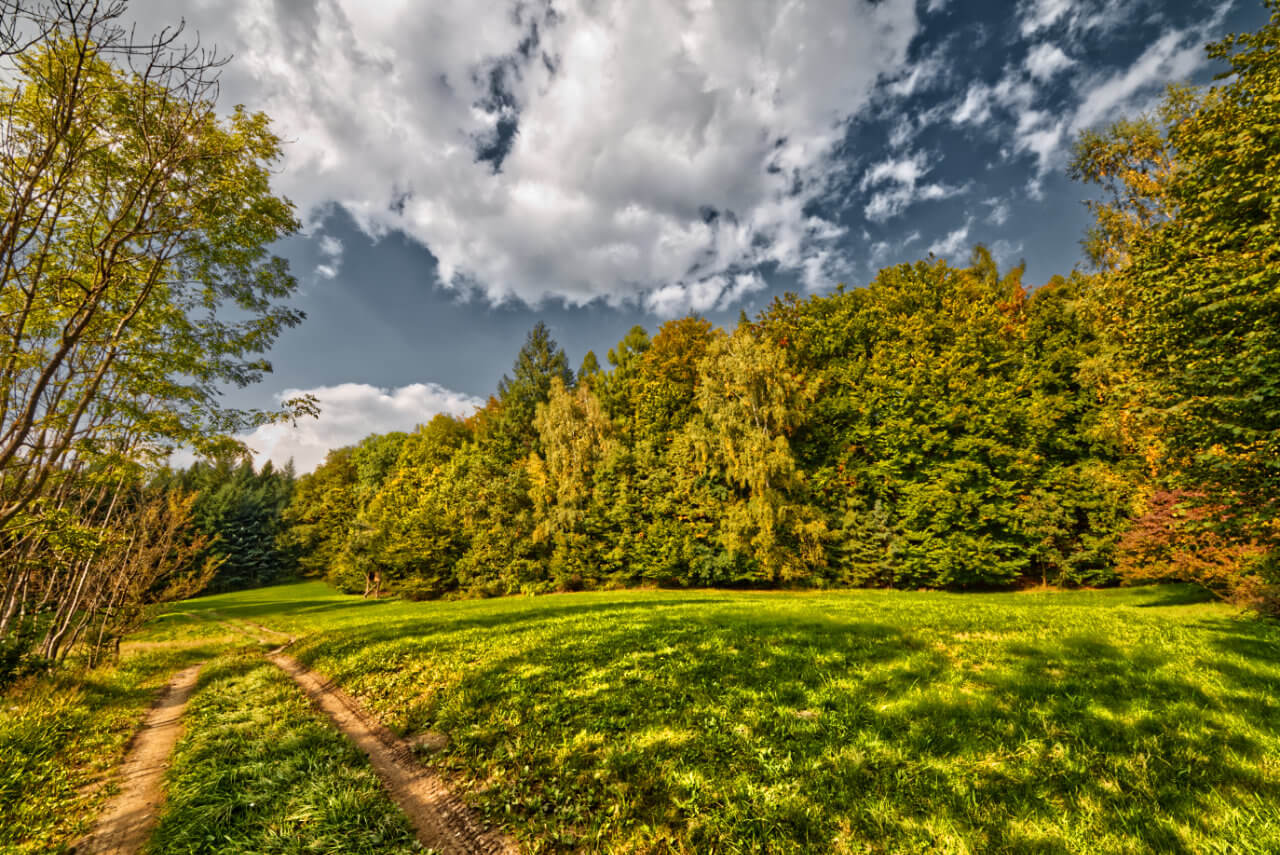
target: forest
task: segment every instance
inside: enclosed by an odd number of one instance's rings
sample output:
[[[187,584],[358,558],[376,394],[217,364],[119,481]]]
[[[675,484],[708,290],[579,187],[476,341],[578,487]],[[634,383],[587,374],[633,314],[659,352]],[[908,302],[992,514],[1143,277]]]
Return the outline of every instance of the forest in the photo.
[[[169,32],[140,43],[126,31],[118,4],[17,4],[5,14],[4,42],[0,336],[0,672],[11,675],[83,654],[91,663],[111,654],[158,602],[303,576],[325,578],[346,591],[432,600],[627,587],[999,589],[1184,580],[1267,614],[1280,610],[1280,106],[1280,13],[1258,31],[1229,37],[1207,48],[1231,73],[1210,87],[1173,86],[1156,111],[1080,135],[1070,169],[1093,200],[1094,227],[1082,237],[1089,264],[1037,286],[978,246],[965,267],[932,256],[820,294],[787,297],[724,330],[695,315],[632,331],[601,359],[589,351],[575,368],[542,323],[534,327],[487,404],[466,419],[439,416],[411,433],[378,434],[332,453],[314,473],[252,466],[238,437],[257,425],[315,414],[314,400],[288,400],[277,412],[227,409],[218,389],[258,381],[271,367],[262,354],[302,316],[285,305],[298,284],[270,245],[301,227],[289,201],[271,194],[270,173],[282,147],[265,114],[214,109],[220,61]],[[175,447],[193,448],[206,461],[177,472],[164,464]]]
[[[1156,114],[1084,133],[1076,143],[1072,175],[1097,191],[1093,227],[1083,239],[1090,266],[1032,288],[1019,267],[1003,270],[981,245],[964,268],[933,258],[884,269],[869,284],[806,297],[788,296],[728,331],[693,316],[665,322],[653,335],[637,326],[601,360],[589,351],[575,371],[544,325],[536,325],[488,403],[466,420],[440,416],[413,432],[370,436],[301,478],[282,516],[282,544],[306,575],[321,575],[345,590],[419,598],[499,595],[633,586],[999,588],[1180,580],[1197,583],[1226,599],[1275,614],[1280,600],[1280,205],[1276,127],[1280,126],[1280,21],[1209,47],[1233,72],[1220,86],[1171,88]]]

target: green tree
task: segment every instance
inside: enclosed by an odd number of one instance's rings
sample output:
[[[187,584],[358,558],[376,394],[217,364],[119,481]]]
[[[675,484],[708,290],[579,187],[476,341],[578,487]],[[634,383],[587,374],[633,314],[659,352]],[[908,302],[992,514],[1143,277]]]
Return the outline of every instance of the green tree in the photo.
[[[604,377],[598,393],[606,413],[616,424],[629,443],[634,437],[638,403],[641,361],[650,344],[649,336],[642,326],[635,325],[627,334],[607,355],[611,369]]]
[[[331,450],[322,464],[313,471],[299,478],[290,503],[283,513],[284,530],[281,537],[284,547],[295,559],[303,575],[326,576],[333,570],[348,539],[359,508],[356,490],[357,476],[353,447]]]
[[[506,463],[514,463],[536,449],[537,434],[534,424],[537,407],[548,399],[554,378],[567,387],[573,384],[573,375],[564,352],[553,339],[544,322],[538,322],[530,332],[514,363],[512,376],[504,375],[498,386],[499,419],[483,438]]]
[[[724,499],[718,540],[726,550],[749,556],[757,565],[761,582],[789,581],[808,577],[824,560],[822,545],[826,527],[805,503],[802,473],[796,463],[788,438],[805,420],[818,388],[789,364],[785,350],[749,325],[740,325],[732,336],[711,342],[701,363],[696,392],[698,417],[690,421],[680,440],[690,448],[686,461],[696,476],[724,478],[731,491]]]
[[[41,34],[34,44],[6,57],[0,96],[7,106],[0,123],[0,206],[4,212],[0,243],[0,528],[33,499],[68,461],[107,451],[157,449],[176,441],[208,452],[233,446],[229,435],[272,418],[272,414],[233,412],[219,403],[218,385],[254,382],[270,365],[257,356],[302,315],[276,304],[296,288],[283,260],[269,255],[268,246],[298,228],[290,202],[271,193],[270,173],[281,146],[265,115],[236,109],[222,119],[215,108],[217,62],[166,37],[141,41],[119,23],[124,4],[7,4],[2,15],[21,17],[20,30]]]
[[[173,485],[181,491],[193,493],[192,519],[196,529],[209,539],[205,554],[218,562],[217,573],[209,580],[209,590],[228,591],[271,584],[294,570],[293,554],[284,545],[284,511],[291,503],[295,480],[291,467],[278,472],[269,460],[257,471],[250,460],[244,459],[237,464],[228,460],[196,464],[173,477]]]
[[[384,568],[394,590],[413,599],[437,598],[458,588],[453,565],[465,554],[466,540],[456,511],[447,500],[448,490],[442,480],[455,453],[471,440],[471,430],[460,420],[441,414],[409,435],[402,444],[399,455],[365,513],[365,521],[378,535],[379,550],[375,560]]]
[[[594,511],[595,475],[602,462],[616,455],[618,445],[613,438],[614,426],[604,414],[598,398],[587,386],[581,385],[571,391],[555,378],[548,402],[539,406],[535,421],[543,454],[530,456],[528,466],[536,522],[533,538],[551,543],[550,572],[552,582],[563,589],[576,589],[599,573],[596,553],[614,533],[600,526]]]
[[[1158,451],[1162,480],[1214,509],[1199,521],[1245,542],[1280,543],[1280,384],[1280,169],[1280,9],[1270,2],[1271,20],[1255,33],[1230,36],[1208,47],[1209,56],[1230,66],[1230,76],[1218,87],[1171,89],[1160,110],[1158,125],[1119,125],[1108,132],[1114,151],[1111,168],[1095,154],[1096,138],[1084,137],[1077,149],[1076,173],[1113,189],[1111,203],[1098,209],[1099,230],[1118,246],[1112,279],[1129,311],[1120,319],[1125,360],[1139,373],[1163,435]],[[1143,204],[1162,213],[1131,233],[1116,235],[1106,224],[1125,217],[1138,219]],[[1147,150],[1158,150],[1169,164],[1156,181],[1144,181]]]

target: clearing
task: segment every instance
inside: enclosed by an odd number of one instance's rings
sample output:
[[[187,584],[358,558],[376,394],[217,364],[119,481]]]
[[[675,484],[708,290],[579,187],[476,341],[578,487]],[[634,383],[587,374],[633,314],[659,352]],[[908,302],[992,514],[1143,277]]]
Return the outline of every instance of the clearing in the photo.
[[[342,688],[398,735],[432,744],[421,756],[489,822],[516,837],[525,851],[710,852],[1010,851],[1015,852],[1280,852],[1280,627],[1243,617],[1178,586],[1071,593],[968,595],[888,592],[790,593],[630,591],[464,602],[374,602],[341,595],[317,582],[189,600],[175,610],[259,625],[298,639],[288,653]]]

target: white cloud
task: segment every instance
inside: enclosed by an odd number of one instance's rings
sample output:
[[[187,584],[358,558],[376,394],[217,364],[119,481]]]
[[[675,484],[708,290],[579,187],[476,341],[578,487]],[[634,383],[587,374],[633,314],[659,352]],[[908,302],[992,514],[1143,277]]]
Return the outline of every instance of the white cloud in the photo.
[[[1069,20],[1073,11],[1078,11],[1080,4],[1071,0],[1027,0],[1020,7],[1020,27],[1023,37],[1029,37],[1053,26],[1064,18]]]
[[[1056,28],[1064,29],[1070,37],[1076,37],[1089,32],[1113,33],[1136,17],[1141,0],[1025,0],[1019,6],[1019,24],[1022,36],[1029,38],[1045,30]]]
[[[224,104],[243,102],[272,116],[288,147],[278,184],[306,213],[339,203],[374,237],[398,229],[428,247],[439,261],[441,280],[452,288],[478,288],[491,299],[664,303],[666,287],[705,294],[713,278],[771,263],[815,281],[829,280],[846,260],[832,242],[833,228],[813,228],[806,204],[821,197],[844,163],[834,154],[851,118],[867,107],[879,80],[903,80],[908,46],[919,29],[915,1],[798,3],[787,0],[563,0],[481,0],[423,5],[401,0],[137,0],[130,6],[146,27],[183,15],[205,39],[236,55],[224,72]],[[476,162],[480,149],[496,157]]]
[[[319,418],[301,418],[296,425],[280,424],[264,426],[240,438],[254,453],[255,462],[260,465],[269,459],[278,467],[292,458],[299,473],[312,471],[330,450],[354,444],[370,434],[394,431],[409,431],[440,413],[462,416],[468,415],[484,403],[480,399],[450,390],[433,383],[419,383],[392,389],[382,389],[362,383],[346,383],[303,390],[289,389],[276,396],[280,401],[306,394],[315,395],[321,411]]]
[[[329,235],[319,235],[318,242],[318,248],[321,255],[325,260],[316,267],[316,274],[322,278],[329,279],[335,278],[340,268],[343,249],[343,243],[338,239]]]
[[[874,192],[864,209],[865,217],[874,222],[883,222],[901,213],[908,207],[918,201],[943,199],[962,193],[964,188],[933,182],[922,184],[920,180],[930,172],[927,155],[918,152],[899,158],[891,158],[875,164],[866,171],[860,183],[860,189],[884,188]]]
[[[920,60],[906,66],[901,76],[886,85],[885,90],[889,95],[900,98],[904,98],[933,85],[946,75],[948,68],[944,49],[939,49]]]
[[[1169,82],[1187,79],[1207,63],[1202,45],[1216,34],[1232,3],[1221,3],[1208,19],[1192,27],[1168,31],[1157,39],[1126,69],[1074,74],[1074,94],[1065,101],[1047,96],[1047,84],[1064,71],[1079,65],[1056,44],[1042,41],[1031,48],[1022,64],[1006,66],[1000,79],[992,85],[978,80],[948,103],[952,124],[977,126],[1003,142],[1002,156],[1033,155],[1038,167],[1026,186],[1032,198],[1041,198],[1043,176],[1065,165],[1069,143],[1082,131],[1127,115],[1139,114],[1154,107]],[[1029,0],[1019,6],[1020,27],[1025,37],[1053,28],[1065,32],[1068,40],[1093,31],[1112,32],[1138,4],[1134,2],[1100,2],[1096,0]]]
[[[722,294],[717,308],[723,310],[737,303],[749,295],[761,291],[766,287],[766,283],[759,274],[752,272],[734,276],[732,284]]]
[[[968,241],[972,221],[970,220],[959,228],[949,233],[944,237],[933,242],[928,248],[928,253],[935,255],[942,258],[951,259],[959,253],[969,249]]]
[[[1000,269],[1007,271],[1022,260],[1021,255],[1023,251],[1023,243],[1010,241],[1003,239],[998,239],[991,244],[989,248]]]
[[[983,201],[983,204],[989,207],[990,211],[987,217],[987,222],[993,225],[1000,226],[1004,225],[1009,219],[1011,212],[1010,204],[1007,200],[996,197],[992,197]]]
[[[1075,65],[1075,61],[1069,57],[1056,45],[1048,43],[1042,43],[1033,47],[1029,52],[1024,64],[1028,72],[1039,81],[1047,81],[1060,72]]]
[[[1187,30],[1171,30],[1155,42],[1128,68],[1112,76],[1094,76],[1081,87],[1088,93],[1076,111],[1071,123],[1071,131],[1075,133],[1121,116],[1142,111],[1161,95],[1167,82],[1187,78],[1207,62],[1203,47],[1206,31],[1216,27],[1216,18],[1203,27]]]

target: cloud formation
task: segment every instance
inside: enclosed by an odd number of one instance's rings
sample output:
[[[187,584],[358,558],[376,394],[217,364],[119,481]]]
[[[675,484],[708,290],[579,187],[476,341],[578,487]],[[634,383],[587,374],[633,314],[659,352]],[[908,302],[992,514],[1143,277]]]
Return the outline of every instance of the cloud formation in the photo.
[[[920,183],[930,171],[927,155],[918,152],[901,158],[893,158],[879,162],[866,171],[860,183],[861,190],[876,189],[864,209],[865,216],[872,222],[883,222],[901,213],[916,201],[944,199],[959,194],[964,189],[936,182]]]
[[[305,394],[315,395],[322,413],[315,419],[301,419],[296,425],[280,424],[264,426],[241,438],[251,450],[258,466],[268,460],[280,467],[292,458],[298,473],[310,472],[319,465],[330,450],[354,444],[369,434],[411,430],[441,413],[465,417],[484,403],[480,399],[450,390],[433,383],[418,383],[391,389],[382,389],[359,382],[307,389],[288,389],[276,396],[280,401]]]
[[[900,79],[918,23],[915,0],[792,2],[784,0],[556,0],[485,0],[424,6],[404,0],[202,0],[182,10],[202,36],[236,53],[223,78],[226,103],[242,101],[267,111],[289,143],[280,186],[306,213],[339,202],[372,236],[398,229],[431,249],[444,286],[482,292],[492,300],[560,298],[575,305],[601,298],[613,303],[713,305],[746,291],[739,274],[770,263],[815,285],[826,285],[845,259],[837,244],[844,230],[812,209],[845,164],[834,155],[851,119],[867,106],[880,79]],[[161,21],[174,14],[167,0],[139,0],[132,5],[143,21]]]

